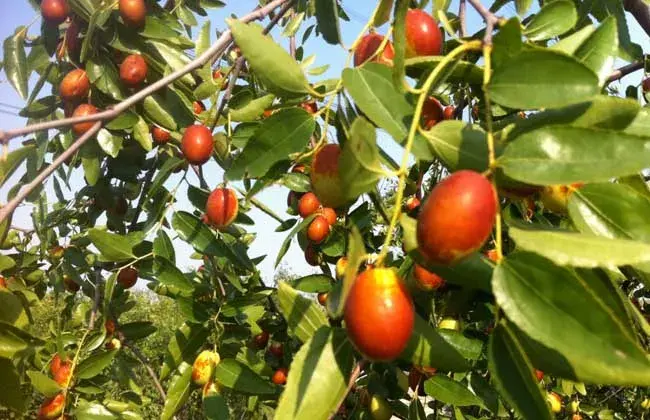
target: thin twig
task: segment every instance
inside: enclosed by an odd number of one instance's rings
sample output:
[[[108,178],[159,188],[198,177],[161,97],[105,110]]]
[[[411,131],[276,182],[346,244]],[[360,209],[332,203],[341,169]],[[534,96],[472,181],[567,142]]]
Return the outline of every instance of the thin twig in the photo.
[[[644,68],[644,62],[635,62],[637,63],[632,63],[619,68],[612,72],[608,78],[606,83],[610,83],[618,80],[633,72],[640,70]]]
[[[145,178],[143,185],[142,192],[133,216],[131,222],[130,226],[129,231],[133,231],[137,224],[138,219],[140,215],[146,198],[148,194],[148,190],[152,182],[155,171],[154,169],[158,161],[158,156],[157,154],[153,161],[152,168],[148,172]]]
[[[93,307],[91,313],[88,328],[89,330],[93,330],[97,316],[98,308],[99,308],[101,291],[100,284],[102,283],[101,268],[96,269],[95,290]]]
[[[295,59],[296,55],[296,40],[295,35],[291,35],[289,39],[289,51],[291,56]],[[295,9],[291,9],[291,18],[293,19],[295,16]]]
[[[487,9],[479,0],[467,0],[473,7],[482,17],[486,24],[485,35],[483,41],[484,45],[492,45],[492,35],[494,28],[498,23],[498,17]]]
[[[360,360],[355,366],[352,372],[345,392],[342,397],[337,406],[337,412],[339,406],[343,403],[345,399],[354,386],[357,380],[363,369],[365,363],[364,360]],[[331,419],[336,414],[332,414],[329,419]]]
[[[460,0],[459,5],[459,16],[460,24],[459,28],[460,36],[461,38],[465,38],[467,36],[466,17],[466,0]]]
[[[625,9],[632,14],[639,24],[649,36],[650,34],[650,9],[647,4],[642,0],[624,0],[623,3]]]
[[[123,334],[118,331],[117,334],[119,339],[125,347],[129,348],[135,356],[145,368],[149,374],[155,386],[162,398],[164,403],[166,399],[166,394],[154,370],[150,365],[148,360],[136,345],[127,340]]]

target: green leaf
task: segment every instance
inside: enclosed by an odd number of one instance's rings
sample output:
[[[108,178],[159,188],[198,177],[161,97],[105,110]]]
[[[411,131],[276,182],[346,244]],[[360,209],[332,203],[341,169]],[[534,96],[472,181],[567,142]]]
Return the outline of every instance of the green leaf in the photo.
[[[569,184],[575,182],[598,182],[621,176],[632,175],[647,167],[650,156],[650,138],[612,130],[557,125],[542,127],[520,135],[507,146],[503,154],[498,160],[499,165],[509,177],[526,183],[538,185],[557,184]]]
[[[263,34],[260,26],[256,24],[246,24],[236,19],[230,19],[226,21],[230,27],[235,42],[246,58],[248,63],[267,90],[279,96],[298,96],[309,92],[309,84],[300,66],[286,50],[276,43],[268,36]]]
[[[169,66],[174,71],[180,70],[190,63],[190,59],[183,51],[176,47],[171,45],[165,40],[158,40],[148,39],[146,43],[155,49],[162,59],[161,62]],[[187,73],[179,79],[179,80],[189,86],[194,86],[196,83],[191,73]]]
[[[304,19],[305,15],[305,12],[301,12],[294,15],[285,26],[282,32],[282,36],[287,37],[295,36],[295,35]]]
[[[171,377],[167,391],[167,396],[161,416],[161,419],[168,420],[172,418],[176,412],[178,412],[187,400],[189,396],[191,388],[191,383],[192,365],[188,363],[182,362],[178,368],[177,372]]]
[[[210,37],[211,29],[211,20],[206,20],[203,25],[198,35],[196,43],[195,52],[197,57],[203,54],[207,50],[208,50],[211,44],[211,35]]]
[[[400,359],[409,361],[418,366],[433,367],[445,370],[462,372],[467,370],[469,366],[465,358],[430,325],[418,315],[416,313],[414,328],[413,332],[405,350],[400,354]]]
[[[114,158],[118,156],[119,152],[122,148],[123,138],[115,136],[105,129],[101,129],[97,134],[97,141],[99,145],[105,153]]]
[[[158,191],[164,184],[172,173],[178,168],[182,166],[186,160],[173,156],[167,159],[157,172],[151,184],[147,193],[148,196],[153,198]]]
[[[162,257],[155,257],[153,269],[154,271],[154,275],[159,282],[168,286],[172,286],[177,288],[182,292],[191,292],[195,287],[193,283],[186,277],[183,274],[173,263]]]
[[[517,14],[521,16],[525,15],[525,14],[531,6],[533,2],[533,0],[515,0],[515,3]]]
[[[482,400],[471,392],[467,387],[443,375],[438,374],[428,379],[424,382],[424,391],[430,396],[444,403],[450,404],[458,407],[475,405],[478,406],[483,406]]]
[[[6,157],[6,159],[0,160],[0,186],[4,185],[4,184],[27,157],[31,155],[36,149],[34,145],[25,146],[12,151]]]
[[[566,0],[557,0],[545,4],[537,14],[533,16],[523,33],[532,41],[537,41],[546,40],[560,35],[572,29],[576,24],[578,20],[577,12],[573,2]]]
[[[328,326],[328,322],[324,312],[320,309],[315,301],[302,296],[285,282],[280,282],[278,286],[278,299],[280,310],[287,322],[289,333],[295,336],[303,342],[308,341],[320,327]]]
[[[122,90],[122,84],[115,66],[106,55],[98,54],[98,55],[88,60],[86,64],[86,71],[89,79],[94,87],[95,87],[104,93],[117,100],[122,100],[125,96]]]
[[[3,47],[4,54],[3,59],[4,70],[8,80],[13,87],[23,100],[27,100],[28,90],[28,74],[26,54],[24,48],[25,39],[28,29],[22,26],[17,28],[14,34],[4,40]]]
[[[324,40],[328,43],[334,45],[339,44],[341,40],[337,0],[315,0],[316,17],[319,31],[322,35]]]
[[[135,258],[135,256],[132,252],[132,245],[126,237],[124,236],[112,233],[95,228],[93,228],[88,231],[88,237],[101,253],[100,258],[106,261],[120,261],[128,259]]]
[[[497,303],[511,321],[532,338],[560,354],[572,367],[577,378],[584,382],[618,385],[650,385],[650,364],[645,353],[637,342],[619,298],[609,278],[586,270],[580,271],[556,266],[552,262],[534,254],[520,252],[511,254],[496,267],[493,279],[493,289]]]
[[[558,265],[567,265],[581,267],[607,267],[627,265],[644,262],[650,262],[650,244],[645,244],[637,241],[622,239],[612,239],[572,232],[543,230],[541,226],[527,226],[522,224],[521,228],[513,226],[509,227],[509,234],[516,243],[519,249],[536,253],[552,261]]]
[[[437,124],[429,131],[422,133],[428,141],[431,150],[443,163],[451,172],[463,169],[470,169],[479,172],[485,171],[488,167],[488,150],[486,134],[478,125],[473,125],[457,120],[451,120],[449,121],[443,121]]]
[[[55,111],[55,109],[61,105],[61,102],[59,98],[55,96],[47,96],[31,102],[24,108],[19,112],[19,116],[30,118],[43,118],[49,115]]]
[[[409,257],[430,271],[439,275],[446,281],[450,283],[456,284],[465,288],[481,290],[491,293],[491,280],[493,269],[493,265],[489,260],[478,253],[474,253],[464,258],[456,264],[450,266],[436,265],[431,263],[424,259],[420,253],[416,250],[409,253]]]
[[[42,394],[46,397],[52,397],[60,392],[62,388],[59,384],[52,379],[46,375],[42,373],[37,371],[30,370],[26,372],[26,373],[30,380],[31,385],[35,388],[35,390]]]
[[[275,416],[276,419],[320,419],[325,420],[331,418],[346,395],[347,386],[354,362],[354,351],[343,330],[324,327],[319,329],[301,348],[296,354],[290,367],[286,386],[280,398]]]
[[[288,250],[295,235],[299,232],[307,228],[307,227],[316,216],[316,214],[313,214],[304,219],[293,228],[293,229],[285,238],[279,249],[278,254],[275,261],[274,267],[277,267],[282,259],[286,254]]]
[[[162,127],[172,131],[178,130],[178,126],[171,111],[168,108],[164,97],[158,92],[144,98],[143,105],[145,114],[151,118],[156,123]]]
[[[491,99],[501,105],[512,108],[532,109],[564,106],[584,101],[599,93],[598,77],[588,67],[569,56],[550,50],[535,49],[523,51],[495,70],[488,86]]]
[[[379,159],[379,153],[376,142],[376,135],[374,126],[364,118],[359,117],[351,124],[349,140],[345,142],[339,161],[341,184],[344,188],[344,192],[346,201],[352,201],[362,194],[374,190],[376,183],[383,176],[384,172]]]
[[[236,391],[248,394],[258,394],[262,395],[275,394],[278,389],[268,381],[262,378],[247,367],[241,364],[235,360],[226,358],[222,360],[217,366],[215,372],[215,378],[221,384]]]
[[[377,27],[381,26],[385,23],[390,19],[390,13],[393,7],[394,0],[381,0],[377,8],[373,17],[373,26]]]
[[[398,0],[394,10],[393,31],[393,43],[394,53],[392,71],[392,78],[395,89],[399,92],[404,92],[405,67],[406,49],[406,19],[407,11],[409,10],[410,2],[405,0]]]
[[[101,404],[96,402],[89,402],[80,398],[78,404],[74,408],[72,412],[75,418],[81,418],[91,420],[118,420],[120,417]],[[125,415],[125,412],[119,414]],[[127,418],[126,416],[121,418]]]
[[[347,263],[345,271],[345,275],[342,284],[338,283],[328,295],[327,304],[327,312],[334,318],[340,318],[343,314],[347,297],[351,288],[355,281],[360,267],[363,262],[363,258],[366,253],[365,245],[362,237],[357,227],[353,225],[348,237]]]
[[[153,251],[154,257],[160,257],[164,258],[173,263],[176,261],[175,256],[175,252],[172,241],[163,229],[159,230],[156,238],[153,243]]]
[[[99,156],[101,152],[96,142],[91,142],[85,144],[81,149],[79,153],[81,156],[82,164],[86,180],[90,186],[94,186],[99,180],[101,170]]]
[[[534,375],[534,368],[517,340],[508,327],[506,323],[502,321],[491,334],[488,350],[488,366],[491,377],[500,394],[517,412],[522,418],[549,419],[553,418],[543,395]]]
[[[256,120],[261,116],[262,116],[265,110],[271,107],[276,95],[268,94],[252,100],[248,102],[242,107],[234,108],[229,110],[230,117],[232,121],[241,122],[252,122]]]
[[[25,398],[21,390],[21,383],[19,375],[11,360],[3,358],[0,358],[0,377],[2,377],[2,381],[0,381],[0,405],[20,413],[24,412],[26,403]]]
[[[312,116],[300,108],[291,108],[276,113],[266,119],[248,142],[242,152],[233,163],[227,174],[228,179],[241,179],[245,173],[252,177],[260,177],[266,174],[275,163],[286,159],[289,154],[300,152],[307,144],[315,128],[315,122]]]
[[[203,345],[209,334],[209,330],[200,324],[185,322],[175,332],[168,345],[164,360],[161,368],[160,379],[165,380],[171,372],[175,371],[182,361],[192,364],[196,356]]]
[[[133,341],[141,339],[155,333],[157,329],[152,322],[148,321],[135,321],[137,322],[132,322],[120,324],[120,332],[124,335],[127,340]]]
[[[230,413],[227,402],[224,396],[217,394],[212,395],[204,396],[202,401],[203,409],[203,413],[207,420],[228,420],[230,417]]]
[[[81,379],[89,379],[98,375],[110,365],[118,351],[116,348],[115,350],[103,351],[92,355],[81,362],[78,367],[75,373],[76,376]]]
[[[454,82],[480,85],[483,81],[484,73],[483,68],[473,63],[466,61],[458,60],[453,62],[444,72],[445,77],[448,82]],[[443,56],[423,56],[410,58],[405,61],[405,65],[409,76],[415,77],[427,74],[439,65],[446,58]],[[510,48],[514,47],[511,43]]]
[[[573,55],[578,48],[594,33],[595,29],[595,25],[587,25],[572,34],[561,39],[556,43],[550,46],[549,48],[555,50],[563,52],[569,55]]]
[[[616,53],[618,49],[618,36],[616,24],[616,19],[610,16],[602,22],[599,28],[586,39],[575,52],[575,57],[581,60],[583,63],[597,74],[599,79],[599,85],[603,85],[607,80],[613,69]]]
[[[148,152],[152,150],[153,146],[153,141],[149,126],[143,118],[138,116],[137,118],[137,122],[129,126],[133,126],[133,136],[137,142],[141,145],[144,150]]]
[[[319,274],[314,274],[298,278],[289,282],[290,286],[299,291],[309,293],[320,293],[327,292],[331,289],[331,285],[334,280],[330,277],[325,275]]]

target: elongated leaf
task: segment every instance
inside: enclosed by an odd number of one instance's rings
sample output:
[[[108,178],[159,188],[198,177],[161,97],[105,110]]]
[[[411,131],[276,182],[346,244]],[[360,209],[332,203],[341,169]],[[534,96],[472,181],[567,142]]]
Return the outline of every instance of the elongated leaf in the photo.
[[[126,237],[94,228],[88,231],[88,237],[101,253],[100,258],[109,261],[120,261],[128,259],[135,258],[135,256],[132,251],[132,245]]]
[[[482,172],[488,168],[488,150],[486,136],[484,131],[479,126],[467,124],[461,121],[454,120],[452,121],[443,121],[435,125],[431,130],[423,134],[428,141],[431,151],[444,163],[451,172],[463,169],[470,169],[478,172]]]
[[[182,292],[190,292],[195,288],[194,284],[184,276],[182,272],[172,263],[166,259],[161,257],[156,257],[154,260],[154,275],[159,282],[166,285],[175,287]]]
[[[527,357],[520,344],[504,322],[501,322],[491,334],[488,352],[488,366],[492,379],[501,395],[519,414],[522,418],[551,419],[552,415],[539,386],[533,374],[534,368]]]
[[[281,245],[276,258],[274,266],[277,267],[284,256],[288,250],[295,235],[299,232],[306,228],[316,216],[315,214],[304,219],[298,224],[294,227],[292,231],[285,237],[285,239]]]
[[[86,70],[88,77],[92,84],[98,88],[99,90],[117,100],[122,100],[125,96],[122,90],[122,84],[115,66],[107,56],[100,54],[88,60],[86,64]]]
[[[479,406],[483,406],[482,400],[475,395],[465,386],[443,375],[435,375],[424,382],[424,389],[427,394],[439,401],[457,406],[469,406],[474,405]]]
[[[375,14],[373,17],[373,23],[375,27],[381,26],[385,23],[390,19],[390,13],[393,7],[394,0],[380,0],[380,3],[376,10]]]
[[[289,284],[295,289],[299,291],[310,293],[320,293],[329,291],[331,288],[332,278],[328,276],[320,274],[313,274],[290,281]]]
[[[246,173],[253,177],[260,177],[266,174],[271,167],[276,163],[287,158],[289,154],[301,151],[307,144],[315,128],[314,119],[304,110],[300,108],[293,108],[280,111],[265,120],[227,172],[228,179],[240,179]]]
[[[233,109],[230,109],[229,113],[232,121],[243,122],[252,122],[256,120],[261,116],[262,116],[265,110],[271,107],[275,98],[275,95],[269,94],[252,100],[242,107]]]
[[[354,351],[343,330],[323,327],[305,343],[295,356],[289,370],[289,374],[286,387],[280,398],[275,416],[276,419],[327,419],[334,415],[345,395],[354,360]]]
[[[406,34],[407,30],[406,16],[410,5],[410,2],[406,0],[396,0],[397,2],[394,11],[393,36],[393,44],[394,52],[392,72],[394,86],[398,92],[404,92],[405,66],[405,62],[407,46]]]
[[[309,89],[308,82],[300,66],[286,50],[276,43],[268,35],[263,35],[261,26],[254,24],[246,24],[238,20],[230,19],[227,22],[233,34],[233,38],[257,76],[269,91],[279,96],[294,96],[307,93]]]
[[[384,172],[379,159],[379,153],[376,142],[376,135],[374,126],[364,118],[359,117],[352,124],[350,131],[350,135],[343,148],[339,161],[339,174],[347,201],[352,201],[362,194],[374,190],[376,183],[382,176]]]
[[[518,55],[510,59],[507,64],[495,69],[488,86],[491,99],[503,106],[514,108],[529,109],[564,106],[584,101],[599,93],[598,77],[588,67],[573,58],[551,50],[525,50]]]
[[[496,301],[511,321],[531,337],[559,353],[572,367],[578,379],[585,382],[622,385],[645,385],[650,383],[650,364],[643,350],[636,341],[634,333],[630,328],[618,297],[612,290],[611,280],[587,271],[578,271],[560,267],[541,257],[527,253],[513,253],[506,258],[496,268],[493,279],[493,288]]]
[[[161,368],[160,379],[165,380],[179,365],[183,361],[191,364],[206,340],[209,334],[209,330],[200,324],[186,322],[176,330],[168,345],[163,364]]]
[[[105,153],[114,158],[118,156],[119,152],[122,148],[123,138],[114,135],[106,129],[101,129],[97,134],[97,141],[100,146]]]
[[[149,39],[145,42],[155,49],[158,54],[162,57],[162,62],[169,66],[173,71],[180,70],[190,62],[190,59],[183,51],[167,42],[160,40]],[[179,79],[181,81],[189,86],[194,86],[196,83],[191,73],[187,73]]]
[[[99,374],[111,364],[118,350],[114,349],[109,351],[103,351],[93,355],[84,360],[80,363],[75,375],[81,379],[89,379],[94,377]]]
[[[26,54],[24,48],[24,44],[27,31],[26,27],[19,27],[13,35],[5,39],[3,45],[3,53],[4,51],[3,62],[4,69],[8,80],[23,100],[27,99],[28,89],[28,75]]]
[[[531,19],[523,34],[533,41],[538,41],[552,38],[567,32],[574,27],[578,20],[578,15],[574,3],[567,0],[557,0],[544,5],[538,13]]]
[[[615,17],[610,16],[602,22],[599,28],[586,39],[575,52],[575,56],[591,69],[598,75],[600,85],[603,85],[611,73],[614,65],[615,56],[618,49],[618,36]]]
[[[327,43],[335,45],[340,44],[341,40],[337,0],[316,0],[315,3],[317,23],[318,23],[318,29]]]
[[[268,381],[262,378],[247,367],[232,359],[223,359],[217,366],[215,373],[215,377],[219,383],[238,392],[254,394],[276,394],[277,388]]]
[[[160,94],[153,94],[145,98],[143,102],[144,111],[155,123],[169,130],[174,131],[178,129],[178,125],[166,103],[165,98]]]
[[[2,377],[2,381],[0,381],[0,404],[5,407],[12,409],[20,413],[24,412],[26,403],[25,398],[21,390],[21,382],[18,373],[10,359],[0,358],[0,376]]]
[[[31,385],[40,393],[47,397],[51,397],[62,391],[61,390],[61,386],[56,382],[52,379],[43,373],[36,371],[30,371],[32,370],[26,372],[30,380]]]
[[[206,20],[201,29],[198,35],[196,43],[195,51],[197,57],[201,55],[210,47],[211,43],[211,35],[210,37],[211,29],[211,20]]]
[[[321,327],[328,326],[327,318],[316,302],[300,295],[297,291],[292,288],[285,282],[280,282],[278,286],[278,298],[280,309],[288,325],[289,332],[294,335],[303,342],[307,342],[315,333]]]
[[[174,415],[183,405],[187,400],[189,396],[191,388],[192,365],[188,363],[182,362],[178,368],[177,372],[171,377],[167,391],[167,398],[164,405],[163,411],[160,419],[167,420],[171,419]]]
[[[483,68],[473,63],[466,61],[458,60],[453,63],[448,70],[444,72],[447,81],[452,82],[457,82],[473,84],[482,84],[483,78]],[[405,65],[407,68],[407,74],[414,77],[424,74],[431,71],[440,64],[444,57],[440,56],[423,56],[410,58],[405,61]],[[511,43],[508,47],[515,48]],[[517,25],[519,24],[518,20]]]
[[[15,171],[26,158],[36,150],[36,147],[32,145],[28,146],[25,146],[12,151],[7,155],[5,160],[0,160],[0,186],[4,185],[7,180]]]
[[[153,244],[153,250],[154,256],[162,257],[173,263],[175,262],[175,251],[171,240],[165,231],[161,229],[158,233],[156,238]]]

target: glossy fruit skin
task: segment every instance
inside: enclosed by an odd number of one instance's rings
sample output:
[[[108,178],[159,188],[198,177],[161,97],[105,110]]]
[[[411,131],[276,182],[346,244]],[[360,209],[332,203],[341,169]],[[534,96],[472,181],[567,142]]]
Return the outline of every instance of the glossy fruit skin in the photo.
[[[170,132],[164,129],[157,126],[153,126],[151,129],[151,133],[154,141],[157,144],[162,145],[168,143],[171,137]]]
[[[56,372],[58,372],[61,367],[62,363],[68,362],[67,361],[67,357],[64,359],[61,358],[57,352],[53,357],[50,363],[50,373],[55,376]]]
[[[255,336],[253,340],[255,345],[258,349],[262,349],[265,348],[269,340],[270,334],[266,331],[262,331],[261,333]]]
[[[432,56],[441,55],[443,38],[437,23],[432,16],[420,9],[408,9],[406,16],[405,24],[406,30],[406,57],[409,58],[421,56]]]
[[[105,328],[107,335],[112,335],[115,331],[116,329],[116,325],[114,320],[112,319],[107,319],[105,323]]]
[[[421,290],[429,292],[430,291],[436,290],[443,286],[445,283],[444,279],[434,273],[427,270],[423,267],[415,263],[413,274],[417,285]]]
[[[444,119],[444,113],[443,108],[441,104],[435,97],[431,96],[425,100],[422,110],[421,119],[424,129],[429,130]]]
[[[132,287],[136,284],[138,276],[138,270],[130,266],[121,270],[118,275],[117,281],[123,288],[128,289]]]
[[[329,233],[330,229],[330,225],[325,217],[318,215],[320,216],[316,216],[310,224],[307,231],[307,236],[309,240],[316,244],[322,243],[327,237]]]
[[[312,100],[311,101],[307,101],[300,104],[300,107],[304,109],[306,111],[311,114],[315,114],[318,110],[318,106],[316,102],[317,101]]]
[[[551,411],[554,413],[558,413],[561,411],[562,407],[562,401],[561,397],[557,394],[553,392],[549,392],[547,395],[547,400],[549,403],[551,407]]]
[[[498,206],[496,193],[491,183],[479,173],[467,170],[461,170],[453,174],[435,186],[426,201],[421,207],[417,223],[417,230],[418,248],[422,255],[430,261],[440,264],[452,264],[471,253],[480,248],[492,232]]]
[[[373,395],[370,400],[369,407],[368,409],[373,420],[390,420],[392,416],[392,410],[390,406],[386,400],[382,397],[378,395]]]
[[[413,330],[414,320],[414,308],[412,300],[402,281],[398,276],[395,270],[387,268],[378,268],[365,270],[357,277],[349,292],[344,311],[344,318],[349,338],[355,346],[366,358],[376,361],[390,361],[395,359],[405,348]]]
[[[363,37],[357,46],[354,52],[354,66],[356,67],[363,64],[377,51],[384,39],[384,36],[374,33],[370,33]],[[383,51],[377,54],[370,62],[376,62],[387,65],[392,66],[392,61],[394,57],[394,50],[391,42],[388,41]]]
[[[79,38],[80,28],[78,22],[73,18],[71,21],[69,26],[66,31],[65,38],[65,44],[69,57],[78,61],[81,47],[81,41]]]
[[[218,353],[208,350],[204,350],[198,355],[193,364],[191,377],[195,385],[202,386],[208,383],[212,378],[214,370],[221,359]]]
[[[91,115],[98,113],[98,109],[94,106],[90,104],[82,104],[75,108],[72,117],[81,117]],[[93,127],[96,122],[90,121],[88,122],[78,123],[73,125],[72,128],[73,133],[77,136],[81,136]]]
[[[569,198],[573,191],[583,186],[583,183],[576,183],[569,185],[555,185],[547,186],[541,191],[540,198],[545,208],[555,213],[562,214],[566,214]]]
[[[282,343],[276,341],[272,341],[269,347],[269,352],[275,356],[276,357],[280,359],[282,358],[284,354],[283,345]]]
[[[317,299],[320,305],[325,306],[327,302],[328,293],[320,293],[317,295]]]
[[[277,385],[285,385],[287,381],[288,370],[286,368],[282,367],[277,369],[274,373],[272,377],[272,382]]]
[[[307,192],[299,199],[298,206],[298,211],[301,217],[305,218],[318,211],[321,207],[321,203],[313,192]]]
[[[540,370],[536,369],[534,370],[535,376],[538,382],[542,381],[544,377],[544,372]]]
[[[41,13],[43,18],[47,23],[54,24],[58,24],[62,23],[66,19],[70,12],[70,10],[66,0],[43,0],[41,3]]]
[[[48,398],[43,402],[39,409],[38,414],[38,420],[55,419],[59,417],[63,412],[65,405],[65,397],[64,393],[57,393],[54,397]]]
[[[75,282],[70,276],[66,275],[63,276],[63,281],[64,287],[67,291],[71,293],[75,293],[79,291],[80,289],[80,285]]]
[[[132,27],[139,27],[144,24],[147,11],[146,6],[144,0],[119,0],[119,11],[125,25]]]
[[[66,101],[74,102],[82,100],[87,97],[90,89],[90,81],[85,71],[81,69],[75,69],[66,74],[66,75],[62,80],[59,87],[60,96]]]
[[[198,115],[199,114],[205,111],[205,107],[201,102],[197,101],[193,102],[193,109],[194,113]]]
[[[206,126],[202,125],[192,125],[187,127],[182,138],[181,145],[181,149],[185,157],[190,164],[197,165],[201,165],[207,162],[212,155],[214,146],[212,134]]]
[[[52,372],[54,381],[62,387],[66,387],[68,384],[72,374],[72,362],[68,360],[59,360],[58,369]],[[51,370],[54,370],[52,366],[51,365]],[[53,362],[54,365],[54,359]]]
[[[338,144],[327,144],[316,152],[312,164],[310,173],[312,189],[314,193],[318,198],[323,206],[337,208],[345,204],[346,200],[341,189],[341,181],[339,175],[339,160],[341,149]]]
[[[120,79],[127,87],[134,88],[139,87],[145,80],[147,75],[148,67],[146,62],[142,56],[137,54],[132,54],[125,59],[120,66]]]
[[[4,277],[2,276],[0,276],[0,289],[8,288],[7,287],[7,283]]]
[[[405,210],[409,213],[416,213],[419,208],[421,204],[421,203],[420,199],[414,196],[411,196],[406,200],[405,205]]]
[[[496,249],[490,249],[485,252],[486,257],[495,263],[498,261],[498,255]]]
[[[224,77],[220,69],[215,69],[217,70],[214,70],[212,75],[214,80],[218,80],[222,82],[221,90],[223,91],[223,90],[227,89],[228,85],[228,81],[224,79]]]
[[[336,224],[337,220],[337,215],[334,209],[327,207],[325,207],[320,210],[320,214],[325,218],[330,226],[332,226]]]
[[[571,420],[583,420],[583,417],[579,414],[577,413],[572,415]]]
[[[443,116],[444,120],[450,120],[455,119],[455,112],[456,110],[454,106],[450,105],[448,106],[446,106],[443,111]]]
[[[235,190],[228,188],[216,188],[209,196],[206,205],[206,213],[210,222],[218,229],[224,228],[230,225],[236,218],[238,214],[239,205]]]
[[[338,259],[338,260],[335,267],[336,278],[340,280],[344,278],[346,269],[347,267],[348,261],[347,257],[342,257]]]
[[[320,266],[322,263],[323,259],[321,254],[317,252],[315,248],[310,244],[306,248],[304,252],[306,262],[310,265],[313,266]]]

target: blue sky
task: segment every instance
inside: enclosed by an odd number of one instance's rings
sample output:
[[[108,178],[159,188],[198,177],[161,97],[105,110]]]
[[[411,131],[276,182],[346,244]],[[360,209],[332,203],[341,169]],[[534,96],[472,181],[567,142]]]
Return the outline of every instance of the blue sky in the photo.
[[[275,233],[278,222],[253,207],[249,214],[256,222],[255,226],[246,228],[257,234],[257,239],[251,247],[251,256],[268,255],[260,267],[263,277],[268,283],[273,277],[274,269],[273,264],[279,248],[287,233]],[[330,46],[312,35],[305,45],[306,56],[312,54],[316,55],[314,67],[329,63],[330,67],[326,73],[311,79],[316,80],[339,77],[348,54],[339,46]],[[343,6],[350,17],[350,22],[342,23],[342,35],[346,46],[351,44],[370,16],[376,3],[372,1],[344,1]],[[29,24],[39,14],[29,6],[27,1],[13,0],[11,5],[0,16],[0,39],[4,39],[12,34],[16,26]],[[224,20],[232,14],[241,16],[252,10],[258,2],[251,0],[226,1],[227,6],[222,9],[211,10],[208,17],[212,22],[212,28],[223,30],[225,26]],[[285,218],[287,188],[274,187],[263,191],[256,197]],[[315,270],[307,264],[295,239],[283,261],[293,273],[300,274],[307,274]],[[0,129],[7,129],[25,125],[25,120],[17,116],[17,110],[3,105],[0,108]],[[20,108],[24,102],[4,79],[3,72],[0,87],[0,102]],[[201,261],[188,259],[192,251],[189,246],[178,240],[176,246],[179,266],[184,269],[196,268]],[[205,177],[212,188],[222,181],[223,171],[213,162],[204,167]],[[641,44],[645,52],[649,51],[648,38],[632,18],[628,18],[633,41]],[[18,208],[15,214],[13,224],[22,227],[30,227],[31,205],[25,205]],[[179,203],[175,206],[175,210],[193,210],[186,198],[186,185],[179,189],[177,196]],[[481,22],[478,17],[468,5],[468,29],[471,34]],[[0,202],[6,202],[7,191],[20,177],[21,169],[0,190]],[[391,145],[391,141],[384,136],[380,136],[380,142],[394,157],[399,158],[400,149]],[[623,80],[630,84],[639,84],[642,74],[638,72]],[[273,38],[288,48],[288,39],[281,36],[280,31],[274,31]],[[514,14],[514,7],[511,2],[499,12],[506,17]],[[83,174],[79,171],[72,186],[77,191],[83,184]],[[308,24],[304,23],[297,37],[299,43],[304,29],[316,20],[312,19]],[[191,183],[198,186],[198,179],[191,173],[188,178]],[[30,34],[35,34],[41,22],[37,21],[31,28]],[[20,146],[20,140],[13,139],[10,149]],[[48,187],[48,199],[55,199],[52,188]],[[457,0],[452,0],[451,10],[457,10]],[[176,185],[177,177],[169,180],[169,185]],[[73,193],[68,191],[65,197],[72,197]],[[31,80],[30,89],[35,81]]]

